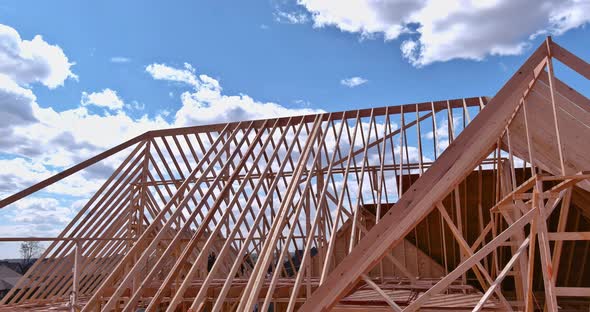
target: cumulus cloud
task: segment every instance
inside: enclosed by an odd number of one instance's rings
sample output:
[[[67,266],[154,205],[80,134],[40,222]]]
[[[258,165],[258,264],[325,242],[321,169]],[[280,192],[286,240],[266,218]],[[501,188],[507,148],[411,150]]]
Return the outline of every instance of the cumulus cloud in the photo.
[[[8,127],[11,125],[20,125],[35,122],[37,118],[33,117],[32,104],[36,101],[36,97],[31,90],[21,87],[8,76],[4,74],[0,74],[0,119],[2,122],[0,125],[0,129]]]
[[[113,110],[119,110],[123,108],[124,104],[123,100],[117,95],[116,91],[106,88],[99,92],[91,92],[93,93],[82,92],[81,104],[85,106],[88,105],[93,105],[107,108]]]
[[[437,118],[437,126],[436,130],[437,146],[436,145],[437,152],[445,150],[449,145],[449,136],[451,135],[451,131],[449,131],[449,119],[447,115],[442,118]],[[455,116],[454,115],[452,119],[453,123],[453,134],[455,138],[461,129],[460,128],[462,117]],[[424,136],[425,139],[433,140],[435,135],[433,131],[428,131]]]
[[[175,111],[165,110],[155,115],[131,116],[127,112],[132,109],[141,110],[144,104],[132,101],[127,104],[114,89],[106,88],[102,90],[83,92],[79,106],[64,110],[40,107],[31,88],[31,84],[42,84],[50,88],[59,87],[66,79],[76,77],[69,69],[71,64],[58,46],[45,43],[45,50],[27,48],[26,40],[22,40],[16,31],[8,26],[0,30],[0,119],[0,169],[0,199],[13,194],[115,145],[150,130],[179,126],[317,113],[321,110],[305,109],[291,109],[272,102],[260,102],[245,94],[227,95],[218,80],[204,74],[197,74],[195,69],[187,63],[178,68],[162,64],[149,64],[145,69],[154,79],[178,84],[187,88],[179,95],[175,92],[170,96],[177,97],[182,104],[181,108]],[[72,215],[62,207],[72,207],[68,200],[87,198],[96,191],[129,151],[123,151],[117,154],[42,190],[34,200],[19,201],[19,207],[12,205],[0,211],[0,235],[5,237],[7,232],[22,235],[55,236]],[[62,65],[66,64],[67,71],[54,65],[56,49],[63,55]],[[89,106],[103,107],[109,110],[92,110]],[[14,209],[20,209],[28,214],[12,213]],[[39,47],[41,38],[37,36],[34,40]],[[46,216],[47,222],[41,224],[41,216]]]
[[[23,40],[14,28],[0,24],[0,73],[8,76],[18,84],[27,84],[39,82],[52,89],[62,85],[66,79],[71,78],[77,79],[77,77],[71,70],[72,63],[69,60],[60,47],[56,45],[52,45],[43,40],[42,36],[37,35],[31,40]]]
[[[367,79],[360,77],[356,76],[354,77],[343,79],[340,82],[341,84],[350,88],[356,87],[366,83],[369,81]]]
[[[11,223],[0,225],[0,237],[53,237],[57,236],[84,203],[80,201],[58,200],[54,198],[41,196],[39,197],[30,197],[24,198],[16,203],[3,209],[2,211],[3,221]],[[0,243],[0,258],[16,258],[20,257],[19,248],[19,243]],[[46,243],[41,243],[41,246],[46,246]]]
[[[175,124],[179,126],[225,122],[241,120],[269,118],[318,113],[324,111],[306,108],[295,109],[285,107],[273,102],[260,102],[245,94],[231,95],[223,94],[219,81],[205,74],[197,75],[193,66],[185,63],[183,68],[177,68],[162,64],[151,64],[146,67],[146,71],[155,79],[184,83],[191,87],[191,90],[183,92],[180,97],[182,105],[175,115]]]
[[[0,147],[3,155],[11,155],[8,159],[0,159],[0,167],[5,168],[0,176],[0,197],[4,197],[27,187],[115,145],[150,130],[190,125],[316,113],[322,111],[310,109],[291,109],[272,102],[259,102],[244,94],[234,95],[224,95],[219,81],[203,74],[197,75],[191,65],[186,64],[182,70],[162,65],[151,65],[147,67],[153,70],[150,74],[156,79],[185,83],[189,87],[180,96],[181,108],[175,112],[163,112],[155,116],[132,117],[121,107],[127,107],[114,90],[108,89],[93,93],[83,93],[80,107],[59,111],[39,106],[31,90],[23,88],[10,79],[0,89],[8,96],[7,101],[11,102],[20,97],[26,105],[11,106],[7,105],[0,106],[0,115],[13,122],[0,125]],[[83,174],[70,177],[50,187],[46,191],[55,194],[63,194],[73,196],[87,196],[92,193],[117,165],[118,159],[108,159],[86,170]],[[87,105],[96,105],[114,110],[106,114],[94,112],[88,109]],[[164,116],[168,114],[173,116],[169,122]]]
[[[378,1],[364,0],[353,0],[344,2],[335,0],[299,0],[298,3],[306,8],[311,14],[315,27],[335,26],[344,31],[354,33],[359,33],[365,37],[371,37],[378,33],[383,34],[388,41],[397,38],[405,29],[403,21],[408,19],[410,13],[418,9],[423,5],[423,1],[405,0]]]
[[[22,158],[15,158],[13,159],[0,159],[0,165],[3,169],[0,175],[0,194],[4,193],[6,194],[33,184],[34,183],[50,176],[53,173],[41,164],[28,161]]]
[[[59,112],[51,108],[41,108],[35,105],[34,112],[35,116],[40,122],[21,127],[13,128],[14,136],[19,138],[25,145],[31,144],[27,153],[20,150],[21,143],[4,147],[4,151],[32,158],[49,165],[61,167],[73,164],[98,152],[149,130],[172,126],[160,116],[151,118],[146,115],[139,118],[133,118],[120,110],[113,114],[102,115],[91,112],[85,107],[80,107]]]
[[[14,218],[13,220],[17,222],[24,222],[30,224],[50,224],[58,223],[65,224],[72,218],[72,210],[66,207],[62,207],[59,202],[59,201],[53,198],[47,198],[29,197],[15,203]]]
[[[82,106],[58,112],[52,108],[43,108],[38,105],[36,96],[31,89],[32,84],[42,84],[50,88],[59,87],[66,79],[76,77],[70,70],[71,63],[59,47],[44,42],[41,36],[36,36],[32,41],[22,40],[19,34],[11,27],[0,25],[0,121],[0,167],[4,169],[0,174],[0,197],[4,197],[42,180],[47,177],[60,171],[124,140],[151,129],[171,126],[161,116],[132,118],[122,111],[123,103],[115,91],[108,89],[98,92],[82,94]],[[92,192],[108,172],[116,165],[116,161],[109,160],[97,165],[84,176],[74,176],[59,185],[55,185],[47,189],[51,193],[78,196],[86,196]],[[115,114],[96,114],[89,111],[85,105],[95,105],[115,110]],[[129,105],[133,108],[140,107],[138,103]]]
[[[415,66],[423,66],[436,62],[460,59],[482,60],[488,55],[510,55],[521,54],[530,44],[530,40],[539,35],[553,34],[558,36],[569,30],[586,24],[590,19],[590,1],[585,0],[543,1],[530,0],[522,1],[498,0],[486,1],[386,0],[382,1],[364,0],[352,0],[345,3],[334,0],[298,0],[299,5],[310,11],[315,27],[333,26],[347,32],[358,33],[364,38],[382,35],[386,41],[406,36],[400,46],[403,57]]]
[[[190,64],[186,63],[184,64],[184,68],[180,69],[172,67],[162,64],[155,63],[147,66],[146,70],[154,79],[159,80],[164,80],[168,81],[184,83],[195,87],[199,87],[199,82],[195,74],[195,70]]]

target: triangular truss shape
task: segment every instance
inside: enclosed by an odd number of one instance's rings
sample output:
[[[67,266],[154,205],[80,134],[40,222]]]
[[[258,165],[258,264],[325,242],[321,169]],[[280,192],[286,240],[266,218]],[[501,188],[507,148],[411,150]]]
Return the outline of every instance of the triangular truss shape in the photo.
[[[575,310],[587,308],[590,302],[590,155],[590,101],[554,76],[554,59],[590,80],[590,66],[548,38],[492,99],[478,97],[323,114],[150,131],[1,201],[2,208],[110,156],[127,153],[125,160],[19,282],[1,301],[0,310],[41,311],[59,307],[87,311],[337,311],[496,310],[557,311],[558,305]]]

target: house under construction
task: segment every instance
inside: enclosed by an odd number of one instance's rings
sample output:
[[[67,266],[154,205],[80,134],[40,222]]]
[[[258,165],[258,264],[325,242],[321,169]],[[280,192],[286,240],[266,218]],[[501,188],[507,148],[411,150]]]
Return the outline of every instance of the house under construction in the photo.
[[[590,80],[590,65],[548,38],[492,98],[478,97],[301,116],[150,131],[128,141],[3,200],[0,209],[111,156],[123,159],[119,167],[56,238],[2,238],[6,240],[51,240],[43,255],[0,302],[0,311],[439,311],[589,311],[590,303],[590,100],[556,77],[554,67]]]

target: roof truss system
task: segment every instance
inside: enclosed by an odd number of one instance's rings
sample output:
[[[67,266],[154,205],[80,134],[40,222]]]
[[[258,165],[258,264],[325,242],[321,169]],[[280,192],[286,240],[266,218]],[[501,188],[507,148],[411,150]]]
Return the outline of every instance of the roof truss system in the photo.
[[[42,256],[0,303],[0,310],[80,309],[84,311],[218,311],[376,311],[456,310],[488,311],[582,309],[590,305],[590,153],[590,101],[554,76],[554,59],[590,80],[590,66],[548,38],[491,100],[481,97],[302,116],[150,131],[1,201],[0,209],[108,157],[121,157],[122,163],[57,238],[31,238],[52,241]],[[2,238],[17,241],[26,238]]]

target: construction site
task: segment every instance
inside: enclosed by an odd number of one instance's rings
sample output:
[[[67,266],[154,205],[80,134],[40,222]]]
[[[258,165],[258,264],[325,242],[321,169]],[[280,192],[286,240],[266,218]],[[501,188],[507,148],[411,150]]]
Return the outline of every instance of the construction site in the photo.
[[[49,241],[47,249],[0,302],[0,311],[340,311],[590,311],[590,100],[557,77],[554,64],[590,81],[590,65],[547,37],[495,95],[464,98],[327,113],[149,131],[0,201],[1,209],[108,158],[125,154],[124,160],[57,237],[3,237],[0,241]]]

